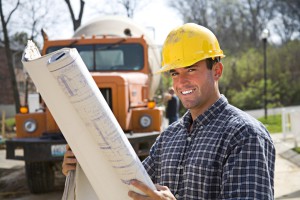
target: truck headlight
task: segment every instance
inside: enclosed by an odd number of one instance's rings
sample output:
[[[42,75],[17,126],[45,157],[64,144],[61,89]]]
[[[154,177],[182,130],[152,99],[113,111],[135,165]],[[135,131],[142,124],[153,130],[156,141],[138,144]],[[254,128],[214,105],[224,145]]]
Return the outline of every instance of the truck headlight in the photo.
[[[37,128],[37,122],[33,119],[29,119],[25,121],[23,125],[23,127],[25,131],[30,133],[34,132]]]
[[[141,126],[144,128],[146,128],[150,126],[152,122],[152,120],[151,116],[147,115],[143,115],[140,119],[139,121]]]

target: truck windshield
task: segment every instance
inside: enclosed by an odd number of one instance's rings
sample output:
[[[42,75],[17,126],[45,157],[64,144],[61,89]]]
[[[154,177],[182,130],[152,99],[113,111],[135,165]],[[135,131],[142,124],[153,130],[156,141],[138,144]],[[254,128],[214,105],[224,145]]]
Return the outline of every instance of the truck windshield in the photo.
[[[142,69],[144,65],[144,53],[143,46],[139,44],[97,44],[95,45],[72,45],[73,48],[76,48],[83,60],[90,72],[91,71],[137,71]],[[47,54],[60,49],[65,46],[54,46],[48,48],[46,52]]]

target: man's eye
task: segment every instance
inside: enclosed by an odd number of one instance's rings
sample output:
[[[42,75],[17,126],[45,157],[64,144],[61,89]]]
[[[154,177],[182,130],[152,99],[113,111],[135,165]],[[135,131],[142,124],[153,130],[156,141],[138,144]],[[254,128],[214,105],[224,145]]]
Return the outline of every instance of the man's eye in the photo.
[[[172,72],[174,73],[170,73],[170,74],[172,77],[177,75],[179,73]]]

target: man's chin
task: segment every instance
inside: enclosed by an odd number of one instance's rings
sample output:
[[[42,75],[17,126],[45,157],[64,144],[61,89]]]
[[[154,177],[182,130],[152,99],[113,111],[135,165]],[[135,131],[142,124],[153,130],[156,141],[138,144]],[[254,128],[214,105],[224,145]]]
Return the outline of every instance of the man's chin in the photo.
[[[189,103],[182,102],[183,107],[186,109],[191,109],[193,106]]]

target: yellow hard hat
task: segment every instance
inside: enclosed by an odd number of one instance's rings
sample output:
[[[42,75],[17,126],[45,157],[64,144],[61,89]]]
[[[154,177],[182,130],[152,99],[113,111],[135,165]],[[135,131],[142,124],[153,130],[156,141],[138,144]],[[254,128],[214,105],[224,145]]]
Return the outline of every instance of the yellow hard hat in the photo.
[[[162,58],[163,56],[162,64],[162,68],[156,73],[168,71],[172,69],[180,68],[190,66],[201,60],[208,58],[213,58],[219,57],[223,58],[225,56],[220,48],[218,41],[215,35],[208,29],[202,26],[192,23],[187,23],[171,31],[167,37],[164,43],[162,50]]]

